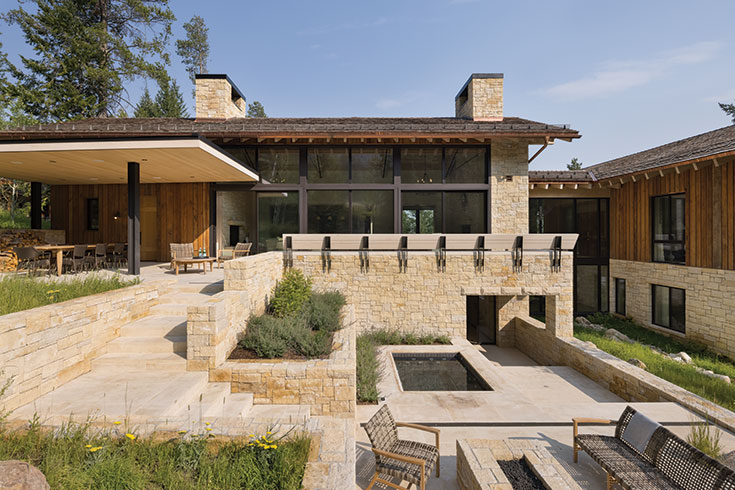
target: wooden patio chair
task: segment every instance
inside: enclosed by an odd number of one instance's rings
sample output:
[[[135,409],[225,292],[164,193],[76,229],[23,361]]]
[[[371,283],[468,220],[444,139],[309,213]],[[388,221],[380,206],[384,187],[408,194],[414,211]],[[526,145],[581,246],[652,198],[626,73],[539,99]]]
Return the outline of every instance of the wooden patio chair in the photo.
[[[379,477],[381,474],[401,479],[419,487],[421,490],[425,490],[427,480],[431,473],[433,466],[436,465],[436,477],[440,476],[439,453],[439,429],[428,427],[421,425],[395,422],[389,410],[387,405],[383,405],[365,425],[365,429],[372,445],[372,450],[375,455],[376,472],[366,490],[370,490],[376,482],[401,490],[406,488]],[[397,427],[403,427],[421,430],[435,434],[435,446],[419,442],[398,439]]]
[[[191,259],[195,256],[193,243],[170,243],[171,263],[171,269],[176,269],[176,258],[184,258]]]
[[[240,257],[247,256],[250,254],[252,243],[242,243],[238,242],[233,251],[233,258],[235,259]]]

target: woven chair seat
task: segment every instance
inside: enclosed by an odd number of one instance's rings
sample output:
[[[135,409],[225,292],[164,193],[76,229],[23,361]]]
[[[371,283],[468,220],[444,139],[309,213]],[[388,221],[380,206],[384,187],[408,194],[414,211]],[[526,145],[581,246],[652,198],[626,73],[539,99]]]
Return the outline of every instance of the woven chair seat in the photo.
[[[387,451],[399,455],[422,459],[426,461],[425,470],[425,478],[428,479],[438,458],[438,452],[436,447],[431,445],[419,442],[404,440],[399,440]],[[420,486],[421,474],[421,468],[419,465],[398,461],[393,459],[376,456],[376,471],[383,474],[399,478]]]
[[[656,468],[616,437],[590,434],[581,434],[577,436],[577,444],[591,457],[615,478],[624,488],[631,489],[655,490],[662,489],[678,489],[682,488],[669,480],[664,473]]]

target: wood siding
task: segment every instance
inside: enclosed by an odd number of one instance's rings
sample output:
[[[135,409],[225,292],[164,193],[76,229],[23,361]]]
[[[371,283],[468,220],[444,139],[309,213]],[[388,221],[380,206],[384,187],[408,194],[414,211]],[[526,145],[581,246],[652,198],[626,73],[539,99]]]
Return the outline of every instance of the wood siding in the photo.
[[[73,244],[82,243],[127,242],[127,185],[63,185],[51,186],[51,213],[53,229],[66,229],[67,243]],[[141,196],[155,196],[157,203],[156,223],[159,233],[156,261],[169,261],[169,243],[193,242],[195,249],[202,247],[209,247],[209,183],[194,183],[192,184],[141,184]],[[87,198],[99,198],[99,231],[87,230]],[[113,219],[117,212],[119,219]]]
[[[673,171],[662,176],[650,176],[649,180],[639,176],[637,182],[627,182],[618,189],[611,189],[610,211],[611,229],[611,259],[651,262],[652,245],[651,238],[651,197],[668,194],[685,193],[686,197],[685,225],[686,229],[686,265],[695,267],[735,269],[735,161],[721,162],[721,168],[716,168],[712,165],[700,166],[699,170],[688,167],[679,174]],[[721,247],[721,257],[714,244],[716,238]]]

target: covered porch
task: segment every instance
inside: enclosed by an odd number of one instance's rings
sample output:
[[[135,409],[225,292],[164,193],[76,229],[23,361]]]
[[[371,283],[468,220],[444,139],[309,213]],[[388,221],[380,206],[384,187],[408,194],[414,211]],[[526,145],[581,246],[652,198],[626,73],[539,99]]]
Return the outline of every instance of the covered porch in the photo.
[[[259,180],[255,170],[233,158],[205,138],[194,135],[186,137],[140,138],[107,140],[99,139],[80,141],[36,141],[0,143],[0,176],[31,182],[31,229],[41,228],[42,184],[50,185],[51,228],[65,231],[65,244],[127,243],[128,273],[140,274],[141,260],[168,261],[170,243],[193,243],[195,249],[215,250],[216,209],[213,183],[234,182],[253,182]]]

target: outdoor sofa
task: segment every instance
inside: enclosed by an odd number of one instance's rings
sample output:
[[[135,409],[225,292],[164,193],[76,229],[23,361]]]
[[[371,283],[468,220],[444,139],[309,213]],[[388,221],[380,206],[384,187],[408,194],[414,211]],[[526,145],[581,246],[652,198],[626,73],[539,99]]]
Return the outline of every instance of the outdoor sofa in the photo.
[[[607,473],[607,489],[616,483],[627,489],[676,489],[699,490],[735,490],[735,472],[687,443],[659,424],[628,406],[624,411],[617,423],[614,436],[578,433],[578,424],[587,423],[607,424],[615,421],[604,419],[582,418],[573,418],[573,440],[574,462],[578,461],[578,453],[580,449],[589,454]]]

